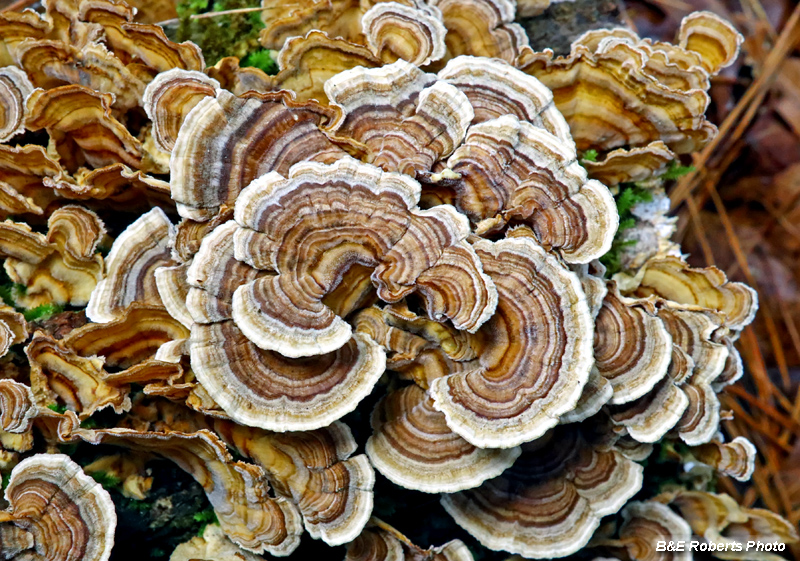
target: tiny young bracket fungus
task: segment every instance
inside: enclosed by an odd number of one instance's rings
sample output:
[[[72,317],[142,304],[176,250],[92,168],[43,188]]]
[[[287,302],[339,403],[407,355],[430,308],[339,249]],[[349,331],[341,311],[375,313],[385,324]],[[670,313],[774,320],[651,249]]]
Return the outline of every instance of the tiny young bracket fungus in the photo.
[[[114,543],[114,535],[117,519],[113,504],[107,491],[67,456],[60,454],[38,454],[22,461],[13,470],[5,490],[5,497],[10,507],[4,512],[0,512],[3,539],[0,549],[4,559],[36,559],[66,561],[107,561]],[[6,528],[12,525],[28,536],[26,545],[10,551],[6,549]]]

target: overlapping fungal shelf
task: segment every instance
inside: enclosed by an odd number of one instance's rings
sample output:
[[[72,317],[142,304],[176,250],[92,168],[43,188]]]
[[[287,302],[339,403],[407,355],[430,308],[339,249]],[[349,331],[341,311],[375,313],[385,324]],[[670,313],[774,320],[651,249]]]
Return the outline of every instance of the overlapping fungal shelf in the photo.
[[[110,497],[66,456],[36,451],[34,433],[47,444],[101,444],[173,461],[202,487],[220,523],[177,548],[170,559],[257,559],[256,554],[291,555],[304,539],[346,546],[346,560],[472,561],[464,541],[416,545],[398,529],[374,516],[376,473],[400,488],[439,496],[444,513],[484,547],[532,559],[563,557],[587,548],[633,559],[653,559],[649,539],[681,540],[693,532],[714,543],[768,535],[792,540],[792,530],[771,513],[738,508],[725,496],[686,490],[647,496],[645,462],[658,444],[742,481],[752,476],[756,450],[746,439],[722,440],[719,392],[743,374],[734,342],[758,309],[755,292],[713,268],[693,269],[670,249],[642,257],[643,266],[608,279],[598,261],[610,249],[620,221],[610,187],[635,181],[658,181],[678,155],[696,151],[712,138],[716,128],[704,118],[710,77],[736,58],[741,37],[728,23],[707,12],[687,16],[674,45],[643,39],[626,29],[592,30],[576,40],[568,57],[533,51],[515,16],[539,14],[548,1],[475,0],[284,2],[264,0],[262,46],[278,51],[274,77],[229,57],[208,68],[197,45],[172,42],[160,27],[135,21],[136,9],[113,0],[51,0],[44,12],[0,13],[0,214],[0,256],[14,288],[0,307],[0,469],[13,469],[0,519],[0,550],[7,559],[108,559],[116,520]],[[58,323],[26,322],[23,315],[43,305],[71,306]],[[100,429],[84,422],[103,409],[116,420]],[[599,152],[596,162],[580,158],[587,149]],[[355,432],[347,423],[361,417],[364,427]],[[604,518],[619,522],[609,535]]]

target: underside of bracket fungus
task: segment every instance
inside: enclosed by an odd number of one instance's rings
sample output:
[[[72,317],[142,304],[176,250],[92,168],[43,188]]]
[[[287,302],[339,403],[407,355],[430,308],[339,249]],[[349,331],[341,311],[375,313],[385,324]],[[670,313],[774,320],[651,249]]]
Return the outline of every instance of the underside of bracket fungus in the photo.
[[[9,504],[8,510],[0,513],[0,552],[4,559],[57,559],[67,561],[104,561],[109,558],[114,541],[114,535],[117,519],[112,501],[108,493],[67,456],[59,454],[39,454],[23,460],[13,470],[5,490],[5,497]],[[16,539],[10,542],[7,538],[12,536]]]
[[[485,483],[476,489],[442,496],[442,504],[455,521],[489,548],[517,553],[527,558],[545,558],[568,555],[579,550],[588,542],[603,516],[617,512],[641,487],[643,468],[610,445],[598,439],[585,427],[569,425],[554,429],[544,437],[524,445],[522,454],[504,474]]]
[[[698,150],[714,136],[716,128],[703,117],[708,104],[709,77],[735,60],[743,38],[730,24],[707,11],[685,18],[679,33],[680,46],[643,40],[627,29],[591,30],[574,41],[570,55],[556,58],[550,50],[539,53],[525,52],[516,63],[527,72],[535,76],[553,91],[555,102],[568,122],[579,151],[593,149],[603,151],[621,147],[638,147],[661,141],[679,154]]]

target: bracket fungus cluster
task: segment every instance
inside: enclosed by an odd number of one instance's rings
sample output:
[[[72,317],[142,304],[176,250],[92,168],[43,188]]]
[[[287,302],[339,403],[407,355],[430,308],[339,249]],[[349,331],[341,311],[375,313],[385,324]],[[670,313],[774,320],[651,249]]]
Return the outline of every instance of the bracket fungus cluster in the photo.
[[[719,393],[744,374],[735,341],[757,312],[756,294],[715,268],[695,269],[676,255],[667,228],[656,229],[660,244],[633,269],[609,278],[599,261],[611,248],[620,220],[611,187],[638,180],[652,186],[678,156],[699,149],[715,132],[704,116],[710,77],[735,59],[741,38],[729,24],[706,12],[686,17],[676,45],[651,42],[623,29],[591,31],[576,40],[568,57],[533,51],[515,17],[539,14],[550,2],[510,0],[264,3],[261,45],[279,51],[273,77],[230,56],[208,68],[194,43],[173,43],[159,26],[136,22],[136,10],[118,0],[46,0],[44,12],[0,13],[0,251],[11,286],[0,309],[0,471],[15,468],[5,492],[10,506],[0,518],[0,550],[9,558],[36,553],[48,559],[107,559],[113,538],[114,510],[106,493],[56,450],[66,444],[115,451],[86,466],[91,473],[122,462],[120,454],[137,454],[124,471],[124,496],[141,501],[155,484],[141,467],[155,457],[171,461],[201,487],[218,522],[175,549],[171,559],[257,559],[259,554],[289,556],[309,538],[346,548],[346,560],[473,560],[469,545],[539,559],[602,548],[631,559],[652,559],[644,535],[683,539],[690,529],[710,540],[739,539],[767,530],[788,539],[792,533],[764,513],[732,511],[725,499],[650,493],[645,465],[656,447],[743,481],[753,473],[756,449],[741,437],[725,443]],[[377,493],[440,495],[439,515],[471,536],[426,549],[404,535]],[[700,530],[697,502],[727,508],[725,522]],[[51,542],[45,534],[65,523],[76,529]],[[41,318],[41,307],[67,310],[49,319]],[[589,149],[602,154],[596,163],[578,158]],[[58,488],[54,500],[40,504],[46,488]]]

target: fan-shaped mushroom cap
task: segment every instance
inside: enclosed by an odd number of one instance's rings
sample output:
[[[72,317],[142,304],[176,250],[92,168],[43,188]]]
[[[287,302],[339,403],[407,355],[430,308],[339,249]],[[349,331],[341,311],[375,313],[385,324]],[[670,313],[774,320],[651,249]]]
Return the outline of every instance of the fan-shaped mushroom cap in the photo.
[[[330,101],[344,109],[344,118],[334,126],[335,131],[352,138],[366,146],[366,161],[387,171],[398,171],[411,175],[429,172],[436,161],[450,155],[463,139],[467,128],[474,115],[467,97],[455,87],[437,80],[435,75],[425,73],[415,66],[399,59],[393,64],[373,69],[355,68],[337,74],[325,83],[325,91]]]
[[[118,163],[92,170],[81,168],[71,177],[62,175],[58,178],[44,177],[43,184],[53,188],[58,195],[74,200],[87,200],[104,201],[109,208],[117,210],[145,212],[155,206],[168,208],[172,206],[168,183],[137,170],[132,170],[123,164]]]
[[[16,296],[17,304],[30,308],[49,303],[83,306],[88,300],[91,292],[102,274],[103,259],[96,250],[99,243],[105,235],[105,227],[95,213],[82,207],[68,205],[53,211],[48,219],[48,232],[47,236],[32,231],[25,223],[0,222],[0,230],[3,234],[0,243],[0,256],[6,256],[5,269],[13,281],[27,287],[25,293]]]
[[[272,499],[269,495],[269,487],[264,470],[258,466],[233,461],[224,444],[217,436],[205,429],[193,433],[171,432],[150,432],[119,428],[103,430],[92,430],[76,428],[71,431],[71,436],[95,444],[110,444],[140,451],[152,452],[171,460],[188,473],[203,487],[224,532],[237,544],[250,551],[281,556],[289,555],[297,547],[302,529],[300,516],[295,506],[283,498]]]
[[[56,396],[63,400],[69,408],[85,418],[95,411],[111,405],[118,414],[131,407],[127,391],[107,383],[102,359],[97,357],[84,358],[42,332],[37,332],[30,343],[25,349],[30,365],[31,385],[38,402],[43,406],[55,403]]]
[[[690,360],[680,349],[675,349],[673,353],[671,370],[670,375],[659,381],[651,391],[641,398],[611,409],[611,416],[615,423],[624,426],[631,437],[640,442],[649,443],[658,441],[679,422],[689,405],[689,400],[685,393],[673,381],[674,372],[681,369],[675,367],[675,363],[688,364]]]
[[[163,304],[171,316],[188,328],[191,329],[193,321],[186,304],[186,301],[190,287],[186,279],[189,264],[182,264],[170,267],[162,266],[156,269],[154,273],[157,290]]]
[[[442,14],[437,8],[429,6],[423,1],[415,1],[408,4],[393,2],[378,2],[365,12],[361,20],[362,31],[366,37],[366,43],[377,57],[387,63],[402,59],[417,66],[424,66],[443,57],[445,53],[445,35],[447,31],[442,21]]]
[[[190,111],[201,101],[207,97],[214,97],[220,87],[218,82],[201,72],[191,71],[176,68],[160,74],[149,84],[143,95],[143,106],[148,116],[153,123],[153,138],[157,146],[162,150],[170,153],[173,149],[180,129]]]
[[[671,163],[676,160],[676,156],[662,141],[657,140],[645,146],[629,149],[619,148],[604,155],[603,159],[599,161],[582,160],[581,163],[588,173],[590,177],[610,186],[622,183],[644,181],[663,174],[668,170]]]
[[[44,37],[50,27],[49,23],[39,14],[32,10],[25,10],[20,12],[14,11],[6,11],[0,14],[0,67],[10,66],[14,64],[13,52],[20,41],[30,38],[40,39]]]
[[[202,53],[198,46],[189,41],[178,44],[169,40],[161,26],[144,24],[132,22],[135,9],[117,2],[107,1],[81,2],[79,13],[72,17],[73,21],[99,25],[102,29],[105,40],[116,55],[124,60],[137,60],[157,73],[166,71],[173,68],[202,71],[205,65]]]
[[[67,561],[104,561],[109,558],[114,542],[114,534],[117,520],[113,504],[108,493],[67,456],[59,454],[39,454],[21,461],[12,472],[4,493],[9,505],[8,511],[0,514],[0,522],[5,527],[12,525],[29,535],[24,551],[8,552],[6,538],[7,534],[3,530],[3,541],[0,545],[6,559],[55,559]]]
[[[325,82],[333,76],[343,71],[357,67],[374,68],[382,65],[382,61],[373,55],[368,47],[352,43],[334,35],[329,36],[324,31],[311,30],[305,36],[289,38],[278,53],[277,61],[280,71],[273,79],[274,89],[287,89],[295,92],[298,100],[303,101],[314,99],[324,104],[329,102],[324,87]]]
[[[749,481],[754,471],[757,451],[754,445],[747,439],[740,436],[727,443],[714,441],[692,448],[692,454],[700,461],[713,467],[720,472],[741,481]]]
[[[453,432],[446,424],[444,415],[434,409],[431,398],[418,386],[412,385],[391,393],[376,406],[372,416],[373,434],[367,442],[366,450],[374,466],[390,480],[404,487],[431,493],[449,493],[478,486],[486,480],[498,476],[514,462],[520,453],[519,448],[497,449],[483,449],[475,447]]]
[[[429,316],[439,322],[450,318],[457,328],[474,332],[495,310],[495,290],[471,247],[464,242],[469,230],[466,221],[450,206],[441,206],[421,212],[414,207],[419,195],[419,185],[408,176],[388,173],[348,158],[329,166],[311,163],[298,164],[291,169],[287,180],[275,172],[261,177],[245,189],[237,201],[235,216],[239,227],[234,238],[237,257],[255,267],[276,271],[277,276],[263,276],[238,288],[233,298],[233,319],[246,336],[259,346],[294,358],[334,351],[351,338],[352,328],[321,301],[323,297],[339,284],[342,275],[354,262],[376,268],[372,276],[380,298],[392,303],[417,290],[425,300]],[[296,250],[307,247],[310,254],[297,259]]]
[[[260,94],[251,91],[239,97],[220,89],[215,97],[205,97],[188,113],[177,137],[170,161],[172,195],[183,217],[206,221],[215,215],[223,204],[232,205],[241,190],[257,177],[272,171],[286,175],[293,164],[308,160],[330,162],[344,156],[344,152],[333,144],[320,129],[338,117],[338,112],[321,106],[314,102],[299,103],[292,100],[288,92]],[[231,146],[237,147],[231,153]]]
[[[27,323],[23,315],[17,312],[11,307],[0,302],[0,358],[6,354],[11,346],[24,342],[28,336]]]
[[[52,189],[44,187],[43,182],[45,178],[58,176],[63,170],[59,164],[47,155],[45,148],[35,145],[11,146],[0,144],[0,210],[8,214],[21,214],[30,213],[39,215],[43,214],[43,210],[55,197]]]
[[[549,132],[571,146],[573,142],[567,123],[554,104],[552,92],[537,79],[500,60],[470,56],[460,56],[450,60],[438,74],[439,79],[455,86],[467,96],[474,111],[473,125],[508,115],[514,115],[521,121],[526,121]]]
[[[574,41],[569,57],[554,58],[551,50],[541,53],[523,52],[516,64],[538,78],[553,91],[555,102],[567,120],[579,151],[591,148],[607,150],[624,146],[640,147],[661,139],[673,150],[680,153],[695,152],[713,137],[716,128],[703,117],[708,104],[709,69],[718,70],[723,55],[700,37],[706,37],[705,20],[687,18],[682,25],[687,36],[679,46],[642,40],[631,31],[620,29],[590,31]],[[709,36],[717,35],[719,42],[736,45],[738,32],[720,22],[707,27]],[[682,47],[688,45],[689,35],[696,35],[697,52]]]
[[[655,499],[672,506],[691,527],[693,533],[701,536],[711,543],[723,545],[728,544],[729,551],[732,543],[739,543],[743,553],[748,552],[743,546],[749,541],[792,543],[798,541],[798,533],[791,523],[774,513],[765,509],[745,508],[741,506],[729,495],[704,492],[683,490],[675,493],[667,493],[659,496]],[[746,556],[731,555],[731,559],[745,559]]]
[[[127,369],[154,357],[161,346],[168,342],[187,339],[189,335],[189,329],[170,316],[164,308],[143,305],[135,303],[128,307],[120,317],[105,324],[91,323],[71,331],[60,343],[84,357],[102,356],[109,367]]]
[[[30,429],[31,421],[38,415],[34,396],[29,386],[9,379],[2,379],[0,383],[0,430],[17,434],[25,433]]]
[[[411,542],[408,538],[392,527],[382,521],[372,518],[373,524],[362,532],[357,538],[348,545],[345,561],[474,561],[472,554],[465,544],[459,540],[453,540],[441,546],[422,549]]]
[[[617,512],[641,487],[643,468],[612,447],[586,432],[586,428],[576,425],[561,425],[542,438],[524,445],[522,454],[513,466],[497,478],[488,481],[476,489],[442,496],[441,503],[455,521],[487,547],[519,554],[527,558],[544,558],[567,555],[579,550],[588,542],[603,516]]]
[[[290,499],[297,505],[302,515],[306,529],[312,537],[320,539],[331,545],[340,545],[354,539],[364,528],[372,511],[373,499],[374,473],[365,455],[351,456],[358,449],[349,427],[336,421],[327,427],[309,432],[272,433],[239,425],[219,419],[213,423],[213,429],[232,446],[264,468],[273,484],[277,493]]]
[[[654,501],[641,502],[636,501],[628,503],[622,511],[623,523],[620,529],[620,540],[631,559],[639,561],[657,561],[663,559],[663,554],[657,552],[657,544],[663,541],[676,543],[683,542],[690,542],[692,537],[692,531],[689,524],[665,505]],[[692,557],[688,550],[682,553],[676,552],[671,558],[676,561],[683,560],[689,561]]]
[[[578,163],[573,147],[542,129],[509,115],[471,126],[465,141],[447,161],[448,168],[462,177],[454,186],[457,205],[477,223],[478,232],[494,229],[512,219],[520,219],[530,223],[539,242],[544,246],[558,248],[566,261],[573,263],[586,263],[607,253],[618,225],[618,217],[612,195],[604,185],[586,178],[586,172]]]
[[[614,390],[608,380],[601,375],[596,366],[592,366],[589,377],[583,388],[580,398],[573,409],[560,417],[560,423],[571,423],[580,422],[593,416],[599,412],[603,406],[607,404],[611,400],[614,395]]]
[[[24,132],[25,128],[24,124],[26,111],[26,100],[33,90],[33,86],[24,71],[12,66],[0,68],[0,142],[6,142],[16,135]]]
[[[134,302],[157,306],[163,304],[156,285],[155,270],[160,267],[174,265],[170,247],[174,239],[175,231],[167,216],[160,208],[156,207],[143,215],[130,225],[115,241],[106,259],[106,277],[99,282],[93,291],[86,309],[86,315],[93,322],[108,322],[121,316],[128,305]]]
[[[731,24],[713,13],[706,11],[692,12],[684,18],[678,33],[678,39],[680,47],[688,51],[695,52],[699,55],[701,65],[712,75],[731,64],[738,56],[740,47],[744,39]]]
[[[60,156],[68,163],[66,167],[74,170],[83,162],[77,159],[82,156],[90,166],[99,167],[116,163],[123,163],[134,168],[141,167],[143,153],[140,142],[110,113],[114,97],[110,94],[100,93],[80,85],[67,85],[48,90],[35,89],[28,99],[26,126],[29,130],[46,129],[55,143]],[[77,144],[79,155],[72,154],[74,147],[71,143]]]
[[[750,287],[742,283],[728,281],[724,273],[715,267],[693,268],[680,259],[673,257],[650,259],[645,265],[643,275],[633,291],[636,295],[645,296],[652,294],[682,304],[700,306],[725,314],[725,324],[729,329],[740,330],[752,322],[758,307],[757,293]]]
[[[128,67],[102,44],[92,42],[79,47],[61,41],[43,40],[25,40],[15,47],[15,59],[18,65],[26,71],[34,86],[45,90],[68,84],[79,84],[88,87],[92,90],[114,94],[112,105],[115,109],[126,110],[141,105],[143,93],[149,76],[136,66]]]
[[[475,244],[475,249],[498,290],[497,312],[479,333],[484,339],[484,347],[473,368],[434,380],[430,389],[435,408],[445,414],[448,426],[476,446],[488,448],[508,448],[541,436],[558,422],[558,417],[574,407],[588,378],[592,363],[592,318],[577,276],[560,265],[557,260],[528,238],[511,238],[494,243],[483,240]]]
[[[601,375],[610,382],[613,389],[612,404],[626,403],[643,396],[667,375],[672,353],[672,339],[663,322],[656,314],[656,310],[646,302],[622,297],[614,283],[609,283],[609,288],[595,322],[594,354],[596,367]]]
[[[195,374],[214,400],[234,419],[245,424],[279,431],[292,430],[310,430],[327,425],[354,409],[360,400],[368,394],[384,370],[385,359],[382,350],[367,337],[356,333],[343,347],[330,353],[301,359],[290,359],[273,352],[261,350],[246,338],[231,320],[204,325],[196,323],[192,330],[191,360]]]
[[[447,29],[445,40],[447,51],[445,61],[463,54],[491,58],[498,58],[513,64],[519,55],[529,49],[527,35],[521,26],[513,22],[515,17],[516,3],[512,0],[471,0],[467,1],[445,0],[431,0],[430,4],[441,11],[444,25]]]
[[[300,359],[288,358],[275,352],[262,350],[245,336],[234,321],[229,320],[232,296],[239,286],[257,276],[259,272],[234,258],[234,232],[238,226],[232,221],[218,227],[205,238],[188,272],[189,282],[193,285],[186,304],[195,322],[192,329],[191,362],[195,374],[213,399],[238,422],[271,430],[309,430],[327,425],[350,411],[369,393],[385,368],[385,355],[378,345],[367,336],[356,334],[337,350],[323,355]]]

